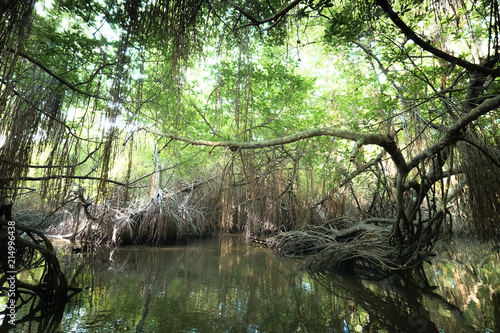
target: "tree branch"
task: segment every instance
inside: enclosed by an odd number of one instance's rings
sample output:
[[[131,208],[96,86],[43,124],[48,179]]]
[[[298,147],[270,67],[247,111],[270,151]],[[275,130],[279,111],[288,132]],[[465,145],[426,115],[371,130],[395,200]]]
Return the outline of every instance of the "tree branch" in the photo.
[[[87,160],[91,158],[93,154],[97,152],[100,148],[102,144],[102,142],[100,142],[97,148],[94,150],[88,153],[86,157],[81,161],[71,165],[30,165],[8,160],[6,159],[0,158],[0,163],[6,164],[13,165],[19,168],[23,168],[44,169],[53,169],[57,168],[61,169],[66,168],[73,168],[80,165],[84,164]]]
[[[241,149],[255,149],[283,145],[310,138],[321,136],[331,136],[358,142],[358,145],[377,145],[382,147],[390,154],[398,169],[404,172],[407,170],[407,165],[401,152],[395,143],[394,138],[388,135],[377,134],[359,133],[350,131],[340,130],[330,127],[326,128],[317,128],[303,131],[287,136],[279,138],[255,142],[218,141],[194,140],[179,136],[160,132],[152,129],[142,128],[144,130],[155,135],[161,136],[194,145],[217,147],[226,147],[234,151]]]
[[[316,207],[323,204],[327,200],[331,193],[337,191],[341,188],[347,184],[353,179],[373,166],[381,161],[384,155],[384,151],[383,151],[373,159],[367,163],[361,168],[357,169],[350,173],[338,183],[338,184],[332,191],[328,191],[320,200],[315,202],[309,206],[309,209]]]
[[[261,25],[272,21],[279,20],[290,10],[301,2],[301,0],[295,0],[291,3],[282,9],[278,12],[275,13],[269,17],[262,20],[259,20],[249,13],[247,11],[230,0],[226,0],[227,3],[236,10],[252,22],[252,25]]]
[[[40,68],[48,74],[72,90],[85,96],[98,99],[105,100],[109,99],[88,93],[77,88],[76,86],[89,82],[89,80],[78,84],[74,85],[70,83],[53,72],[47,67],[42,64],[35,59],[28,55],[21,52],[15,52],[15,50],[9,48],[8,51],[12,52],[27,60],[31,62]],[[112,64],[103,64],[98,70],[100,70],[105,67]],[[97,70],[93,75],[92,73],[91,78],[93,78],[97,74]]]
[[[413,41],[423,49],[442,59],[454,64],[456,64],[470,71],[475,71],[480,73],[489,74],[495,77],[500,76],[500,68],[494,69],[475,64],[462,59],[458,58],[438,49],[422,39],[407,25],[403,22],[397,13],[393,9],[387,0],[376,0],[376,4],[384,11],[391,20],[403,33],[406,36]]]
[[[433,155],[445,147],[452,142],[459,140],[462,131],[473,121],[493,110],[500,107],[500,95],[496,96],[496,97],[488,99],[462,117],[457,121],[444,133],[440,139],[414,157],[407,166],[411,169],[415,167],[424,159]]]
[[[78,140],[80,140],[93,143],[99,143],[96,141],[94,141],[90,139],[86,139],[81,137],[74,133],[73,134],[73,129],[64,121],[46,112],[41,109],[36,105],[32,104],[23,94],[12,87],[11,86],[8,82],[0,78],[0,83],[4,84],[4,85],[9,87],[14,95],[18,96],[21,99],[28,105],[35,109],[36,111],[41,113],[47,117],[57,122],[63,126],[67,130],[69,134]]]
[[[55,175],[51,176],[33,177],[26,176],[28,177],[19,177],[14,180],[21,181],[43,181],[57,179],[73,179],[92,180],[96,180],[108,182],[117,185],[121,186],[128,187],[128,185],[120,182],[109,179],[104,179],[100,177],[83,176],[61,175]],[[5,182],[9,182],[15,179],[12,177],[0,177],[0,181]]]

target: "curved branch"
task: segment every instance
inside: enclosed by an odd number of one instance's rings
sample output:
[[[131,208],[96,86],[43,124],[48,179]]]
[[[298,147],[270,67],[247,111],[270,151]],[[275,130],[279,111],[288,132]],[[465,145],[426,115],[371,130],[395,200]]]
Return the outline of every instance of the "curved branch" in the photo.
[[[438,49],[422,39],[407,25],[402,20],[399,16],[393,9],[387,0],[376,0],[376,4],[384,11],[391,20],[403,33],[406,36],[413,41],[423,49],[442,59],[454,64],[456,64],[468,70],[486,74],[490,74],[495,77],[500,76],[500,68],[494,69],[475,64],[462,59],[458,58]]]
[[[151,129],[141,128],[150,133],[186,143],[191,145],[195,145],[217,147],[226,147],[234,151],[241,149],[255,149],[283,145],[310,138],[322,136],[331,136],[357,142],[358,146],[365,145],[377,145],[382,147],[390,154],[398,169],[403,172],[407,172],[408,168],[404,158],[400,150],[395,143],[394,138],[388,135],[363,133],[335,129],[336,128],[330,127],[325,128],[317,128],[303,131],[287,136],[279,138],[254,142],[218,141],[194,140],[180,136],[164,133]]]
[[[242,149],[255,149],[283,145],[310,138],[322,136],[331,136],[353,141],[356,141],[358,146],[365,145],[376,145],[380,146],[391,155],[391,157],[399,171],[405,174],[419,164],[421,160],[433,155],[444,148],[450,143],[458,140],[466,126],[483,115],[496,108],[500,107],[500,95],[485,101],[477,107],[472,110],[453,124],[438,141],[412,158],[411,162],[407,164],[400,150],[395,143],[394,138],[388,135],[363,133],[335,129],[331,127],[306,130],[287,136],[279,138],[261,141],[252,142],[220,141],[195,140],[146,128],[141,128],[152,134],[183,142],[192,145],[219,147],[226,147],[234,151]]]
[[[261,25],[272,21],[279,20],[284,16],[294,7],[299,4],[302,0],[295,0],[288,5],[286,6],[278,12],[275,13],[269,17],[262,20],[260,20],[256,18],[249,13],[247,11],[230,0],[226,0],[227,3],[236,10],[252,22],[252,25]]]
[[[103,64],[96,69],[89,77],[88,79],[79,83],[74,84],[74,87],[81,85],[84,85],[91,82],[99,72],[103,70],[105,67],[117,65],[117,62],[112,62],[114,63],[107,63]],[[98,96],[97,98],[99,98]]]
[[[105,64],[98,68],[96,72],[91,75],[91,79],[74,85],[70,83],[53,72],[47,67],[42,64],[35,59],[28,55],[21,52],[16,52],[12,49],[9,48],[8,51],[14,53],[36,65],[37,66],[49,75],[51,76],[67,87],[71,90],[81,94],[85,96],[102,100],[108,101],[109,99],[99,96],[88,93],[77,88],[78,85],[84,84],[89,82],[96,75],[98,71],[107,66],[111,65],[113,64]]]
[[[496,96],[496,97],[488,99],[472,110],[453,124],[442,136],[438,141],[412,158],[412,159],[407,166],[411,169],[415,167],[424,159],[433,155],[444,148],[449,144],[458,140],[461,139],[462,134],[461,132],[473,121],[493,110],[500,107],[500,95]]]

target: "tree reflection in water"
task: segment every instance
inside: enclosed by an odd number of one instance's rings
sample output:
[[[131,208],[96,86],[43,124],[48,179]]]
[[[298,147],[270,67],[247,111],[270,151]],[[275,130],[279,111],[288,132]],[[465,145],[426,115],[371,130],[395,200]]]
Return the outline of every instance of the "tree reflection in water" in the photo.
[[[332,273],[311,275],[301,269],[301,262],[280,259],[267,249],[250,245],[240,237],[229,236],[218,239],[201,241],[185,246],[156,248],[144,247],[127,247],[115,249],[100,248],[95,253],[74,254],[66,247],[59,248],[61,260],[68,277],[79,271],[75,283],[89,288],[70,301],[60,322],[52,331],[59,332],[253,332],[484,332],[498,327],[498,266],[498,253],[487,257],[482,250],[478,250],[478,257],[466,262],[464,249],[451,249],[456,257],[463,252],[463,258],[439,257],[432,266],[412,272],[411,278],[396,275],[380,281],[366,281]],[[36,323],[17,327],[19,332],[36,332]],[[467,276],[479,268],[480,278],[474,286]],[[476,267],[468,272],[463,265]]]

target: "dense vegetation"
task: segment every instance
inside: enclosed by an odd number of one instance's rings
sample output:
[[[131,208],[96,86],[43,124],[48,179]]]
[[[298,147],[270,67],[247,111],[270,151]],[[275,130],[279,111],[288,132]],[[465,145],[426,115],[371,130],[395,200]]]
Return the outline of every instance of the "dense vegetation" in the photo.
[[[316,271],[367,267],[383,272],[415,267],[425,260],[439,238],[454,231],[484,239],[499,236],[500,179],[499,120],[500,93],[499,40],[500,15],[497,0],[425,0],[401,1],[373,0],[317,1],[311,0],[242,2],[224,1],[97,1],[2,1],[0,26],[0,203],[6,209],[13,202],[14,219],[40,228],[57,219],[55,230],[73,239],[114,244],[136,243],[158,245],[220,232],[237,231],[248,235],[273,234],[267,244],[284,255],[308,257],[307,267]]]

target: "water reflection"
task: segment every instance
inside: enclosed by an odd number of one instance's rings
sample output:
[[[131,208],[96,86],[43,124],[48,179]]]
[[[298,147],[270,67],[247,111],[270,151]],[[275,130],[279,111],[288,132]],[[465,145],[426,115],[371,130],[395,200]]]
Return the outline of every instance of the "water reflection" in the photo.
[[[93,254],[75,254],[67,247],[59,247],[60,257],[67,276],[76,276],[74,283],[87,288],[71,300],[54,332],[309,332],[494,332],[494,327],[499,328],[498,297],[500,271],[498,265],[498,254],[487,250],[478,250],[478,261],[467,256],[465,249],[451,249],[453,254],[464,253],[462,257],[441,256],[433,266],[426,267],[426,273],[435,289],[426,285],[421,271],[415,272],[419,286],[411,284],[406,279],[396,276],[383,281],[369,282],[334,274],[311,275],[302,270],[299,262],[281,260],[264,248],[250,245],[237,236],[224,236],[219,239],[203,240],[186,246],[157,248],[143,247],[129,247],[114,249],[100,248]],[[36,321],[29,324],[19,324],[14,332],[37,332]]]
[[[500,247],[469,240],[467,241],[453,241],[442,245],[436,250],[441,254],[433,260],[433,265],[426,265],[426,273],[431,284],[437,287],[434,295],[426,295],[428,299],[428,307],[432,309],[432,320],[439,321],[443,330],[447,332],[453,332],[454,327],[462,327],[467,325],[476,331],[485,332],[500,332]]]

